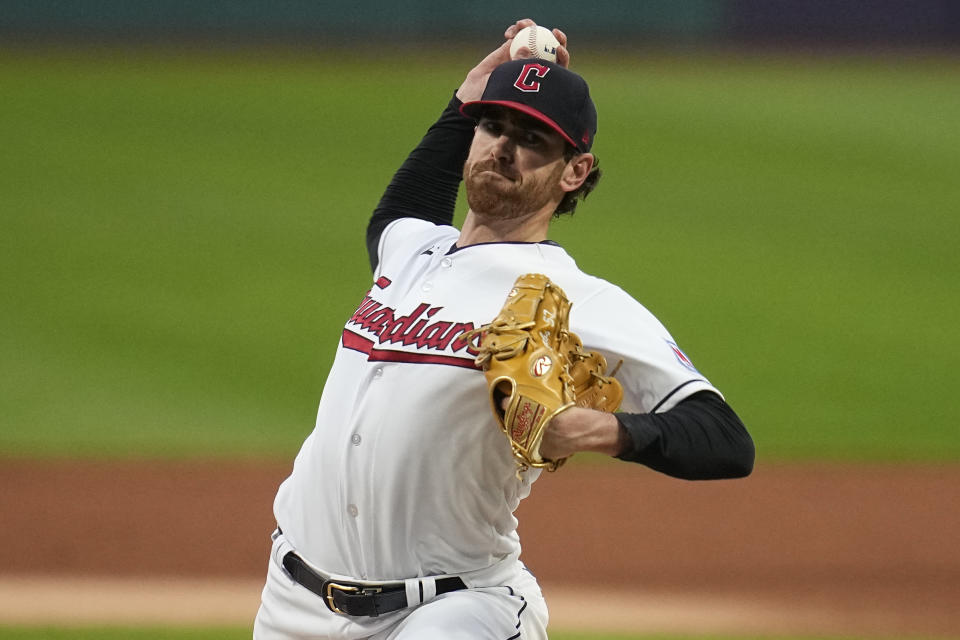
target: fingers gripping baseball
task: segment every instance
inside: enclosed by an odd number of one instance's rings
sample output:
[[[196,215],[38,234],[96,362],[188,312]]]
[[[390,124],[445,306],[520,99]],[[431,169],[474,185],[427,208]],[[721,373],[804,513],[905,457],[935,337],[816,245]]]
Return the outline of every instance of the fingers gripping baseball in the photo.
[[[511,59],[510,48],[514,37],[520,30],[531,26],[535,27],[536,23],[531,19],[521,19],[506,29],[504,33],[505,41],[496,49],[490,53],[476,66],[470,71],[456,93],[457,98],[462,102],[468,102],[477,100],[481,98],[488,79],[493,70],[501,64]],[[565,67],[569,66],[570,56],[567,46],[567,35],[558,28],[551,31],[559,44],[556,51],[557,63]],[[521,52],[525,51],[527,55],[519,55],[516,57],[530,57],[529,49],[521,48]]]

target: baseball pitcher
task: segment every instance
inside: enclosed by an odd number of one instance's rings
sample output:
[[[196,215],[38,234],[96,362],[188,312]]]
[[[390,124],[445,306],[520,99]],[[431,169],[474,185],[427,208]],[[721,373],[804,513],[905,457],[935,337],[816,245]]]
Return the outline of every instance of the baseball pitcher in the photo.
[[[351,318],[347,319],[320,402],[315,426],[278,491],[273,508],[277,522],[254,637],[260,640],[323,638],[361,639],[546,638],[548,611],[536,579],[522,563],[515,511],[541,473],[555,471],[577,452],[598,452],[684,479],[733,478],[751,473],[754,456],[753,440],[721,394],[694,366],[659,320],[622,288],[581,271],[565,249],[547,238],[552,217],[574,211],[601,176],[593,148],[598,116],[585,79],[570,70],[566,36],[557,29],[557,61],[510,56],[511,37],[534,22],[524,19],[506,29],[505,42],[471,70],[444,111],[394,175],[370,221],[366,241],[374,276]],[[461,179],[469,208],[461,229],[451,226]]]

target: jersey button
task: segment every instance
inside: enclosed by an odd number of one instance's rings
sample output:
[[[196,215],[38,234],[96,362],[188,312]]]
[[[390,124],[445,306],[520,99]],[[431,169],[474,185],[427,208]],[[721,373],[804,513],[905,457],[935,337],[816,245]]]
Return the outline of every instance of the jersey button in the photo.
[[[352,445],[359,446],[362,440],[361,436],[359,434],[355,433],[354,433],[351,438]]]
[[[383,369],[381,368],[377,368],[374,372],[374,377],[377,378],[381,378],[383,374]]]
[[[446,257],[441,260],[441,266],[445,268],[448,268],[452,266],[453,262],[449,257]]]
[[[422,291],[427,292],[429,292],[433,287],[432,283],[428,282],[425,282],[421,287]]]
[[[352,504],[349,504],[347,510],[349,515],[352,517],[356,518],[358,515],[359,511],[356,505]]]

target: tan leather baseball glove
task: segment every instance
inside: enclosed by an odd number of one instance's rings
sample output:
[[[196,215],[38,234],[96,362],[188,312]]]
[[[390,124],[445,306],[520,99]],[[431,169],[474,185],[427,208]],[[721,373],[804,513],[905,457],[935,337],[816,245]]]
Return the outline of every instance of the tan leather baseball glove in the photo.
[[[618,381],[605,374],[606,362],[602,355],[584,351],[580,339],[569,330],[569,315],[571,304],[563,291],[543,274],[525,274],[517,279],[497,317],[489,324],[475,329],[469,339],[480,336],[476,364],[485,371],[493,413],[509,440],[521,471],[533,466],[554,471],[568,459],[548,460],[540,455],[539,449],[545,429],[556,415],[574,405],[613,412],[618,408],[622,398],[622,388]]]

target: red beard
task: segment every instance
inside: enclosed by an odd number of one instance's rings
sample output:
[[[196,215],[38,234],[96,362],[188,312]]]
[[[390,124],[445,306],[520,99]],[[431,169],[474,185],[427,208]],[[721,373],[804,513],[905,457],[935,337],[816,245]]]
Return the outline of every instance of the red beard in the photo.
[[[552,174],[547,182],[525,182],[522,176],[508,169],[504,168],[494,159],[487,159],[473,164],[465,168],[464,177],[468,203],[472,211],[486,217],[504,219],[517,218],[539,210],[550,201],[552,195],[550,186],[554,187],[562,167]]]

